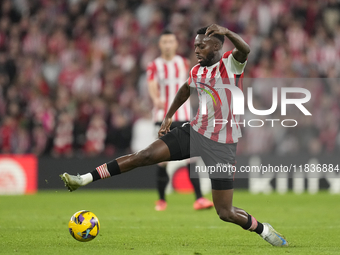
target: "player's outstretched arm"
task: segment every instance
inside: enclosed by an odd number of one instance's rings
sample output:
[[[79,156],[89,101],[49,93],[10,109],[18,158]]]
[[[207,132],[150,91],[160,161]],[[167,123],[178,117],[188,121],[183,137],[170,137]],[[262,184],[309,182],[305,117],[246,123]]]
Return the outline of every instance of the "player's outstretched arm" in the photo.
[[[170,131],[170,127],[172,122],[172,118],[175,113],[185,101],[189,98],[190,94],[190,88],[187,82],[185,82],[178,91],[163,121],[160,129],[158,133],[159,138],[160,137],[164,135]]]
[[[233,44],[235,48],[232,53],[234,57],[238,62],[243,63],[247,60],[247,57],[250,52],[250,48],[248,44],[237,34],[224,27],[214,24],[207,28],[206,35],[210,37],[211,36],[215,34],[225,35]]]

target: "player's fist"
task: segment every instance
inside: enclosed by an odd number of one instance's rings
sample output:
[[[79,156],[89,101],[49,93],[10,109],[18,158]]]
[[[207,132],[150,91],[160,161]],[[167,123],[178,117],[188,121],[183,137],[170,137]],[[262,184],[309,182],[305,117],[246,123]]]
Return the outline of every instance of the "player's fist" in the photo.
[[[224,35],[226,35],[229,30],[227,28],[220,26],[216,24],[213,24],[209,26],[206,31],[205,35],[210,37],[215,34]]]
[[[162,137],[163,136],[170,131],[170,127],[172,123],[172,118],[165,117],[165,118],[162,123],[160,129],[158,133],[158,137]]]

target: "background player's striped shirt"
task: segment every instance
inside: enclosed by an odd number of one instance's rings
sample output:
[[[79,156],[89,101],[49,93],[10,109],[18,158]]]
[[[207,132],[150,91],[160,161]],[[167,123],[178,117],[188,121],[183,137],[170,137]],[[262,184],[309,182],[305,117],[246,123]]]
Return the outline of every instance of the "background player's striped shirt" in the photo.
[[[215,88],[221,98],[222,106],[216,96],[216,105],[210,96],[206,94],[206,113],[202,115],[202,93],[207,93],[198,88],[199,106],[196,116],[190,123],[194,130],[212,140],[222,143],[236,143],[241,136],[241,130],[239,125],[230,125],[232,119],[233,123],[240,122],[240,115],[232,115],[232,98],[231,93],[228,89],[222,88]],[[238,86],[243,91],[241,79],[243,76],[243,71],[247,61],[240,63],[232,56],[232,51],[225,52],[220,61],[211,66],[203,67],[198,64],[192,68],[189,75],[188,84],[193,87],[198,87],[212,92],[209,88],[199,83],[200,82],[213,87],[218,83],[228,84]],[[220,119],[227,120],[228,124],[217,124],[214,126],[214,119]]]
[[[180,56],[176,55],[170,62],[160,57],[157,58],[147,66],[147,77],[148,81],[155,80],[157,81],[159,88],[160,95],[160,99],[166,103],[164,109],[153,108],[153,118],[154,122],[162,122],[172,103],[179,88],[186,82],[188,75],[189,70],[188,61],[184,58]],[[173,121],[190,121],[190,104],[189,99],[177,110],[173,117]]]

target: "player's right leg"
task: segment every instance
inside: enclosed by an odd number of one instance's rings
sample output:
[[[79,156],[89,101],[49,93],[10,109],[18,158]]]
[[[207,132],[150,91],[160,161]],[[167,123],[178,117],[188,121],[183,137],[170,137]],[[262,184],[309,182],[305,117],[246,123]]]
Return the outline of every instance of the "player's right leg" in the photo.
[[[213,199],[216,211],[219,216],[221,220],[239,225],[244,229],[254,232],[260,235],[263,239],[269,243],[274,246],[288,246],[288,242],[286,240],[284,236],[279,233],[268,223],[261,223],[257,221],[254,217],[250,215],[242,209],[232,206],[233,193],[233,189],[231,189],[231,186],[228,186],[228,182],[224,182],[220,180],[216,180],[212,180],[212,191]]]
[[[257,233],[266,241],[275,246],[288,246],[288,243],[282,235],[277,232],[268,224],[259,222],[251,215],[242,209],[233,206],[233,188],[234,178],[232,168],[236,161],[235,159],[236,155],[237,144],[226,144],[213,141],[192,130],[191,135],[192,142],[195,146],[200,148],[200,154],[204,162],[207,167],[218,167],[224,166],[225,171],[213,171],[208,174],[211,180],[213,201],[217,213],[221,220],[239,225],[244,229]]]
[[[161,162],[170,160],[170,152],[169,148],[165,142],[160,139],[158,139],[150,145],[145,149],[135,153],[123,156],[114,160],[104,164],[98,167],[93,171],[89,173],[82,175],[75,176],[67,173],[62,174],[61,177],[64,182],[66,187],[71,191],[73,191],[94,181],[101,179],[103,179],[126,172],[138,167],[146,166],[154,164]]]

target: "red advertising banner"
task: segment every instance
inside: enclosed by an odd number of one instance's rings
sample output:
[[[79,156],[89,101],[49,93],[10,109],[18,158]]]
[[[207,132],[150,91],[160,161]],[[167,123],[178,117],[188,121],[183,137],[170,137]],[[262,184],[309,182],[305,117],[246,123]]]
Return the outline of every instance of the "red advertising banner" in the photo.
[[[32,155],[0,155],[0,195],[9,194],[7,195],[20,194],[34,194],[37,190],[37,177],[38,167],[37,160],[36,156]]]

